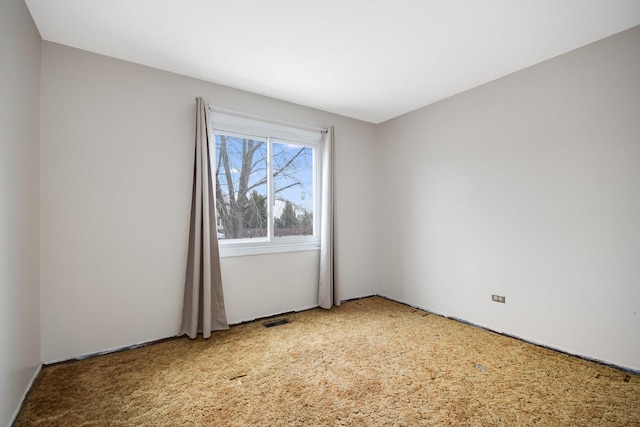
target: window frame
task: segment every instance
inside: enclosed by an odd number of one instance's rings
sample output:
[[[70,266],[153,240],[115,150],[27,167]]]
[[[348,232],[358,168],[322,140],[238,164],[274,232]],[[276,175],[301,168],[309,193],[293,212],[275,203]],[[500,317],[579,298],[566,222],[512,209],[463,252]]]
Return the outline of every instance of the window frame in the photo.
[[[247,256],[254,255],[319,250],[320,246],[319,226],[321,221],[321,182],[322,160],[321,155],[322,133],[318,130],[311,131],[269,121],[265,121],[236,114],[221,113],[214,111],[210,114],[211,141],[213,145],[210,151],[211,161],[215,172],[216,165],[215,135],[219,134],[267,141],[267,237],[236,239],[219,239],[219,251],[221,257]],[[313,234],[308,236],[274,236],[275,219],[274,215],[275,193],[273,179],[273,152],[272,148],[274,143],[282,143],[313,149],[312,167],[313,183]],[[214,172],[211,177],[217,179]]]

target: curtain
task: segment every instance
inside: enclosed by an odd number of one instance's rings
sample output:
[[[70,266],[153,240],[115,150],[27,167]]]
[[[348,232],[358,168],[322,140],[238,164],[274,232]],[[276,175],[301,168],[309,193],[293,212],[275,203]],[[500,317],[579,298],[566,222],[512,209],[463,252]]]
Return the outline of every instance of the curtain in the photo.
[[[334,237],[333,214],[334,209],[333,196],[333,152],[334,130],[333,125],[324,135],[322,143],[322,169],[321,202],[320,245],[320,262],[318,296],[318,305],[323,308],[330,309],[333,305],[340,306],[340,300],[334,280]]]
[[[210,142],[208,108],[203,98],[199,97],[196,100],[196,110],[195,157],[189,240],[181,329],[179,335],[187,334],[191,338],[196,338],[198,332],[202,332],[204,338],[208,338],[213,330],[228,329],[224,304],[215,213],[215,202],[211,163],[209,152]]]

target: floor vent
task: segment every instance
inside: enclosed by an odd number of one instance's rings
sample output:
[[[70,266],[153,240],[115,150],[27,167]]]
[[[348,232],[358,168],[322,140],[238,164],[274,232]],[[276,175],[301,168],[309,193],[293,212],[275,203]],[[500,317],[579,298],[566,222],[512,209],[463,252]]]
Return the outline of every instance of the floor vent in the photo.
[[[288,319],[284,318],[281,319],[274,320],[272,321],[265,322],[264,321],[263,326],[268,328],[277,326],[289,323],[291,322]]]

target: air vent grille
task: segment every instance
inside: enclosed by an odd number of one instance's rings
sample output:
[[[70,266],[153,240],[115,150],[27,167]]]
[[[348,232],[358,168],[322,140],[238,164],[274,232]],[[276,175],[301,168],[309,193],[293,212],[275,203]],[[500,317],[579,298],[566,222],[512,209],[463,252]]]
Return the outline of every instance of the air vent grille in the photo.
[[[282,318],[280,319],[264,322],[263,325],[264,327],[269,328],[285,324],[290,323],[290,321],[286,318]]]

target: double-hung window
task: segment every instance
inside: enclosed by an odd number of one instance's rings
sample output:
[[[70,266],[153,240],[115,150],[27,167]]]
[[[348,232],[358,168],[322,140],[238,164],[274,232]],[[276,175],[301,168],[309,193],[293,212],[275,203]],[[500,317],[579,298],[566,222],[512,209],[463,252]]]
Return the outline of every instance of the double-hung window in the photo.
[[[228,256],[315,249],[319,247],[318,233],[320,206],[320,146],[322,135],[319,131],[314,131],[223,113],[213,112],[211,116],[215,149],[211,153],[214,167],[217,229],[221,255]]]

